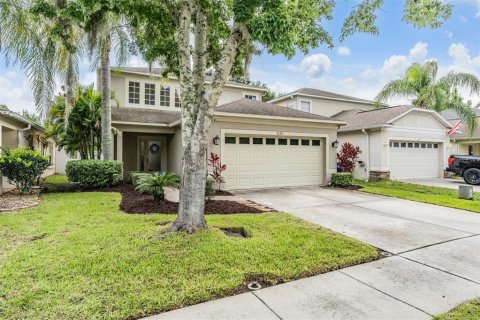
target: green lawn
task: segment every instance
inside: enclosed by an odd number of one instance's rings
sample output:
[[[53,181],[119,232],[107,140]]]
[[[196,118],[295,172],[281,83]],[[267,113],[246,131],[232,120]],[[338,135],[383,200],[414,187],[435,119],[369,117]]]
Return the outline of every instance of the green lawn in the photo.
[[[60,184],[69,182],[67,176],[64,174],[54,174],[44,178],[44,183],[49,184]]]
[[[444,314],[436,316],[433,320],[480,320],[480,297],[479,299],[475,299],[468,302],[462,304],[450,311]]]
[[[363,187],[360,191],[370,193],[394,197],[402,199],[417,201],[443,206],[466,210],[479,213],[480,211],[480,193],[474,193],[474,200],[468,200],[458,199],[458,191],[453,189],[437,187],[426,186],[395,181],[371,181],[367,182],[358,180],[354,183]]]
[[[172,233],[159,238],[164,223],[174,220],[174,215],[127,215],[118,210],[120,193],[64,193],[43,195],[41,206],[12,213],[0,214],[0,319],[133,319],[209,300],[231,294],[247,279],[262,277],[265,282],[274,283],[321,273],[375,259],[377,255],[376,248],[282,213],[259,214],[213,215],[207,217],[210,229],[192,235],[184,233]],[[251,237],[243,239],[225,236],[219,227],[243,227]]]

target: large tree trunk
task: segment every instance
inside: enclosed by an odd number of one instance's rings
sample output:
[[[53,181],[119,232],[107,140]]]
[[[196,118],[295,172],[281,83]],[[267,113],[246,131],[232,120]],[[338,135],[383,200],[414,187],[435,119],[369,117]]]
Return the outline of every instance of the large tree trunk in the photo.
[[[105,48],[101,48],[101,73],[102,89],[101,96],[102,100],[101,119],[101,130],[102,134],[101,147],[103,158],[105,160],[113,160],[113,141],[112,137],[111,116],[111,98],[110,87],[111,89],[110,80],[110,57],[111,45],[109,40],[104,42],[106,43]]]

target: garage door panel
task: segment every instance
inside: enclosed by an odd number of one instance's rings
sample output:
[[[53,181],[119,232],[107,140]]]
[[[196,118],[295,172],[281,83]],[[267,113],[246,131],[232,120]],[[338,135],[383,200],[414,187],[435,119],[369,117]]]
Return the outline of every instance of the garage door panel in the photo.
[[[319,185],[323,183],[324,179],[324,148],[316,146],[279,145],[277,141],[275,145],[233,144],[223,144],[224,152],[224,163],[228,166],[224,174],[226,183],[226,188],[231,189],[237,189],[271,187],[313,185]],[[290,139],[287,137],[282,137],[282,139]],[[267,140],[263,139],[264,144]],[[238,135],[236,141],[239,141]],[[254,141],[250,138],[250,142]]]
[[[390,174],[392,179],[403,179],[426,178],[435,178],[440,176],[441,157],[440,146],[438,143],[430,142],[414,143],[390,142]],[[429,144],[432,148],[426,148]],[[425,148],[420,147],[424,144]]]

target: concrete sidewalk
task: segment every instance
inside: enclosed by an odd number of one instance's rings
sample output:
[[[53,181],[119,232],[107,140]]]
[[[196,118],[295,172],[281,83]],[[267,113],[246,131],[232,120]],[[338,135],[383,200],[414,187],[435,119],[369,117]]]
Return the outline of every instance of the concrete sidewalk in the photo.
[[[408,183],[423,185],[427,186],[440,187],[459,190],[458,189],[460,184],[461,185],[465,185],[466,184],[464,180],[462,178],[458,179],[452,178],[430,178],[428,179],[413,179],[403,180],[403,182]],[[480,192],[480,186],[473,186],[474,192]]]
[[[147,319],[373,319],[430,319],[432,315],[445,312],[463,302],[480,296],[480,256],[477,251],[480,246],[480,215],[465,211],[355,192],[313,187],[298,189],[285,189],[238,192],[242,197],[295,215],[302,218],[364,241],[392,253],[390,257],[324,274],[287,283],[252,292],[213,301],[153,316]]]

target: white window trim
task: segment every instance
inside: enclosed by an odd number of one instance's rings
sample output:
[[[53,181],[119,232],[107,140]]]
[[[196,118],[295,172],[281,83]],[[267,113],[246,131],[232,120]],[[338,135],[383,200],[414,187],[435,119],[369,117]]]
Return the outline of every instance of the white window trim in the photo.
[[[300,99],[299,102],[298,110],[311,113],[312,111],[312,100],[306,99]],[[309,103],[309,111],[306,111],[302,110],[302,102],[306,102]]]

